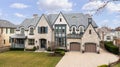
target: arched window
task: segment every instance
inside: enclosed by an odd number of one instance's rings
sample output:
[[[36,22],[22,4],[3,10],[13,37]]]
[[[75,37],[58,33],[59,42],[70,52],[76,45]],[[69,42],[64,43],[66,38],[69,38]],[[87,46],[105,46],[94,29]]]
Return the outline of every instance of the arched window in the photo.
[[[21,34],[24,34],[24,28],[21,28]]]
[[[30,35],[34,35],[34,29],[32,28],[30,28]]]
[[[82,26],[80,26],[79,29],[80,30],[80,34],[83,34],[84,31],[84,27]]]
[[[75,27],[73,27],[73,31],[72,34],[75,34]]]

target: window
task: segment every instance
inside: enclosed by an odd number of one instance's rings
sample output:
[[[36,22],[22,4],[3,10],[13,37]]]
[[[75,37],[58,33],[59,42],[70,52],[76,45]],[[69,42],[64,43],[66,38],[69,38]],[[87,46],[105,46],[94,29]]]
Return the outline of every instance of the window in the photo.
[[[49,32],[48,31],[48,27],[38,27],[38,33],[42,33],[41,34]]]
[[[9,43],[11,43],[11,38],[9,36]]]
[[[75,27],[73,27],[73,31],[72,34],[75,34]]]
[[[8,28],[6,28],[6,35],[8,32]]]
[[[111,40],[111,37],[109,36],[107,36],[107,40]]]
[[[28,34],[33,35],[34,35],[34,29],[32,28],[30,28],[30,33]]]
[[[60,18],[60,22],[62,22],[62,18]]]
[[[11,34],[14,33],[14,29],[10,29],[10,32]]]
[[[84,27],[82,26],[80,26],[80,34],[83,34],[84,30]]]
[[[36,40],[33,39],[29,39],[28,41],[28,45],[34,45],[34,41]]]
[[[3,32],[3,28],[1,28],[1,35]]]
[[[89,34],[91,34],[91,30],[89,30]]]
[[[4,39],[4,43],[5,45],[5,41]]]
[[[21,28],[21,34],[24,34],[24,28]]]

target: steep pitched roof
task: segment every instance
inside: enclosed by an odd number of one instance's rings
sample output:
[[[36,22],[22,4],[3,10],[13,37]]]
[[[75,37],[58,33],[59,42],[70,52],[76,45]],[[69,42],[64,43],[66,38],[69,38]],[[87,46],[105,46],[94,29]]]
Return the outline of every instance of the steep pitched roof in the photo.
[[[70,26],[75,25],[78,27],[78,26],[83,25],[86,29],[88,25],[88,18],[92,17],[91,16],[87,14],[79,13],[70,13],[66,14],[62,13],[62,14],[67,22]],[[17,29],[18,30],[20,29],[18,28],[22,26],[26,29],[24,30],[28,30],[28,27],[31,25],[36,26],[36,25],[40,19],[40,17],[36,17],[34,18],[26,19],[21,23]],[[52,27],[52,26],[59,15],[60,14],[50,14],[48,15],[44,15],[50,26]],[[98,27],[94,21],[93,19],[92,23],[93,27]]]
[[[0,19],[0,27],[11,28],[16,28],[16,25],[13,24],[9,21]]]
[[[92,17],[91,16],[87,14],[84,15],[83,13],[71,13],[65,14],[63,13],[64,16],[66,20],[70,26],[75,25],[78,27],[78,26],[82,25],[86,27],[88,26],[88,18]],[[57,18],[58,14],[48,14],[50,15],[46,15],[46,16],[49,21],[52,26],[54,22]],[[94,27],[98,27],[94,20],[93,21],[92,23]]]
[[[27,31],[29,26],[34,26],[35,27],[37,23],[40,18],[41,17],[37,17],[33,18],[25,19],[17,28],[17,30],[20,30],[20,27],[24,27],[25,31],[26,29]]]

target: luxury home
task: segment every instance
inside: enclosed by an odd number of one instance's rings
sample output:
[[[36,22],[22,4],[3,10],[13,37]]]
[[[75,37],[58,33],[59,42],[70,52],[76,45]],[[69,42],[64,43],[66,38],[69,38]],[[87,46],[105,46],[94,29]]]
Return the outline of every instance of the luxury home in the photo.
[[[46,15],[44,14],[40,17],[36,14],[33,15],[33,18],[26,19],[17,27],[16,32],[15,34],[11,36],[12,41],[11,47],[14,48],[20,48],[31,49],[35,46],[39,46],[39,49],[46,49],[51,46],[50,42],[55,42],[56,45],[58,45],[58,47],[66,49],[72,51],[79,51],[84,52],[82,51],[89,52],[99,52],[100,48],[100,43],[99,45],[100,38],[97,32],[97,29],[98,27],[95,22],[89,14],[77,13],[68,13],[68,14],[60,12],[59,14],[52,14]]]

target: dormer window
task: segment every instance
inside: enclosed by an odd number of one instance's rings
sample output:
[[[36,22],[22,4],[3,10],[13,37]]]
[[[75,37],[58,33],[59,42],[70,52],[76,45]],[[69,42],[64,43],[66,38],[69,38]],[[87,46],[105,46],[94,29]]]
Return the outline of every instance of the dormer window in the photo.
[[[60,18],[60,22],[62,22],[62,18]]]
[[[82,26],[80,26],[79,29],[80,30],[80,34],[83,34],[84,31],[84,27]]]
[[[73,31],[72,34],[75,34],[75,27],[73,27]]]
[[[24,34],[24,28],[21,28],[21,34]]]
[[[30,33],[28,34],[33,35],[34,35],[34,29],[32,28],[30,28]]]

